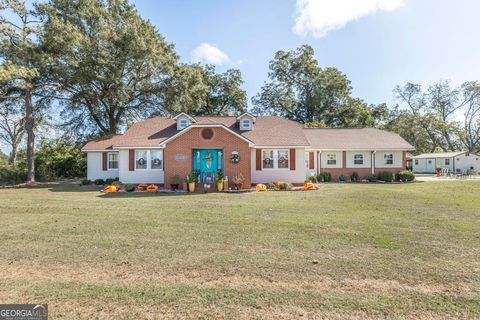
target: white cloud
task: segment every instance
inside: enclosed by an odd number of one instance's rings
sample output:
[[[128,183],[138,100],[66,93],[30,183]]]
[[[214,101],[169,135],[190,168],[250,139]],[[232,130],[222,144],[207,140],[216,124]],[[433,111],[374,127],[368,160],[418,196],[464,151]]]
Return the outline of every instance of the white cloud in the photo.
[[[230,62],[230,59],[227,54],[222,51],[218,48],[210,44],[207,43],[203,43],[198,46],[192,51],[192,61],[196,63],[196,62],[200,62],[217,65],[221,65]]]
[[[363,16],[373,14],[378,11],[392,11],[400,7],[404,4],[404,0],[297,0],[296,5],[296,20],[293,30],[296,34],[305,36],[311,33],[313,37],[320,38],[324,36],[330,31],[344,27],[349,22],[358,19]]]

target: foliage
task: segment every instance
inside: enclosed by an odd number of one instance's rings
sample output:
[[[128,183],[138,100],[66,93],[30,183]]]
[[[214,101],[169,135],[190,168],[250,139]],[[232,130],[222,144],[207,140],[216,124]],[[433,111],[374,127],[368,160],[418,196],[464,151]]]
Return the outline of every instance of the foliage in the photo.
[[[181,184],[181,179],[179,175],[174,175],[172,178],[172,179],[171,183],[174,184]]]
[[[86,177],[86,158],[85,154],[81,152],[81,146],[77,145],[68,145],[62,140],[51,140],[43,139],[40,143],[39,147],[36,153],[35,162],[37,177],[41,180],[50,180],[59,178],[63,178]]]
[[[92,182],[88,179],[83,179],[81,182],[82,185],[88,185]]]
[[[105,185],[105,180],[103,179],[95,179],[94,182],[95,185]]]
[[[113,184],[116,180],[113,178],[109,178],[105,179],[105,184],[108,185],[113,185]]]
[[[223,170],[218,170],[215,175],[215,181],[216,183],[220,183],[225,181],[225,177],[224,172]]]
[[[296,50],[288,52],[278,51],[269,66],[269,77],[271,81],[265,84],[260,91],[252,100],[255,106],[254,111],[258,114],[272,114],[282,116],[301,123],[312,124],[330,127],[359,127],[374,126],[389,114],[385,105],[371,106],[359,99],[351,97],[352,88],[349,81],[345,75],[335,68],[320,68],[314,56],[313,48],[307,45],[303,45]]]
[[[382,171],[377,174],[377,180],[383,181],[386,182],[391,182],[395,180],[395,174],[391,172],[386,171]]]
[[[267,185],[266,186],[268,190],[274,190],[276,187],[274,182],[269,182],[265,184]]]
[[[26,166],[24,165],[12,165],[4,162],[0,162],[0,184],[6,184],[8,185],[17,184],[25,181],[27,177]]]
[[[332,180],[332,178],[331,173],[327,172],[322,172],[317,176],[317,180],[320,182],[331,182]]]
[[[373,174],[371,174],[367,176],[367,181],[372,182],[376,182],[377,180],[377,176]]]
[[[352,172],[352,174],[350,176],[351,181],[353,182],[357,182],[359,179],[359,174],[356,172]]]
[[[198,182],[199,172],[197,171],[193,171],[189,173],[187,177],[187,183],[196,183]]]
[[[314,183],[318,183],[318,180],[316,176],[309,176],[307,179],[308,182]]]
[[[131,184],[127,184],[126,186],[125,184],[125,191],[130,192],[136,191],[134,190],[136,189],[135,185]]]
[[[234,175],[232,178],[233,183],[235,184],[239,184],[243,183],[245,179],[242,173],[237,173],[239,174]]]
[[[291,190],[293,187],[291,183],[287,182],[280,182],[279,186],[279,190]]]
[[[406,170],[405,170],[398,172],[396,175],[396,179],[397,181],[406,182],[414,181],[415,179],[415,175],[413,172]]]

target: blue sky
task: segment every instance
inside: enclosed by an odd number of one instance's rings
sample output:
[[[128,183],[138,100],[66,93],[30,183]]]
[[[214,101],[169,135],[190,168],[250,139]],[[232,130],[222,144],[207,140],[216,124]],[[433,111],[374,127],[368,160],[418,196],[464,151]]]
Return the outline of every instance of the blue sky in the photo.
[[[339,68],[351,80],[355,95],[371,103],[394,103],[392,91],[396,85],[411,82],[427,84],[443,79],[451,79],[453,84],[478,79],[480,68],[480,42],[477,34],[480,29],[480,1],[474,0],[266,0],[227,1],[223,0],[169,0],[155,1],[135,0],[135,4],[141,15],[153,22],[168,41],[174,43],[182,61],[191,62],[194,49],[203,44],[204,59],[216,61],[219,72],[230,67],[239,68],[242,72],[249,98],[256,94],[267,77],[268,64],[277,50],[291,50],[303,44],[309,44],[314,48],[321,67],[331,66]],[[217,48],[222,52],[216,52],[210,46]]]

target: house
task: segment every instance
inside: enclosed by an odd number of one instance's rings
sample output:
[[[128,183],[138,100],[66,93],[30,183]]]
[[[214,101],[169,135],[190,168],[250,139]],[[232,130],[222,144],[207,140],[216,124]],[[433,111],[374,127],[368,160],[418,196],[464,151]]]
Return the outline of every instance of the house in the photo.
[[[442,153],[434,153],[422,154],[411,157],[413,169],[414,172],[419,173],[435,173],[436,168],[444,168],[449,169],[450,172],[461,172],[465,170],[471,170],[478,171],[480,168],[480,156],[467,152],[444,152]]]
[[[397,172],[405,168],[405,160],[406,151],[413,150],[412,146],[396,134],[376,129],[303,129],[299,123],[276,116],[255,116],[249,113],[245,113],[237,117],[226,117],[192,116],[182,113],[172,118],[164,117],[155,117],[134,124],[122,135],[114,135],[90,141],[82,149],[87,155],[87,174],[89,180],[112,178],[118,177],[123,183],[152,183],[169,186],[174,176],[179,175],[183,180],[190,171],[199,171],[200,183],[213,183],[216,170],[223,170],[230,183],[233,176],[240,173],[245,177],[244,186],[249,188],[252,184],[276,181],[286,181],[296,184],[302,184],[307,176],[329,171],[336,180],[341,174],[348,175],[355,171],[363,178],[370,174],[382,171]]]

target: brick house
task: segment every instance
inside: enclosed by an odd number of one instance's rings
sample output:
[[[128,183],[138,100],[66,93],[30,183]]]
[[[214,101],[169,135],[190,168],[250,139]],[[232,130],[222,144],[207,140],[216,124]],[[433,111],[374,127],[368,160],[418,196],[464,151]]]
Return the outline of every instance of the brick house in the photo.
[[[155,117],[136,123],[122,135],[115,135],[89,141],[81,150],[87,153],[87,175],[89,180],[112,178],[118,177],[123,183],[152,183],[168,186],[176,175],[184,179],[190,171],[198,171],[201,183],[213,183],[217,170],[223,170],[231,185],[233,176],[241,173],[245,177],[244,187],[249,187],[253,184],[277,181],[285,181],[297,184],[303,183],[306,177],[323,172],[330,172],[335,180],[342,174],[347,176],[355,171],[363,178],[370,174],[382,171],[396,172],[405,168],[406,152],[414,148],[396,134],[372,128],[360,129],[304,129],[296,122],[275,116],[255,116],[249,113],[245,113],[237,117],[224,117],[192,116],[182,113],[173,118]]]

